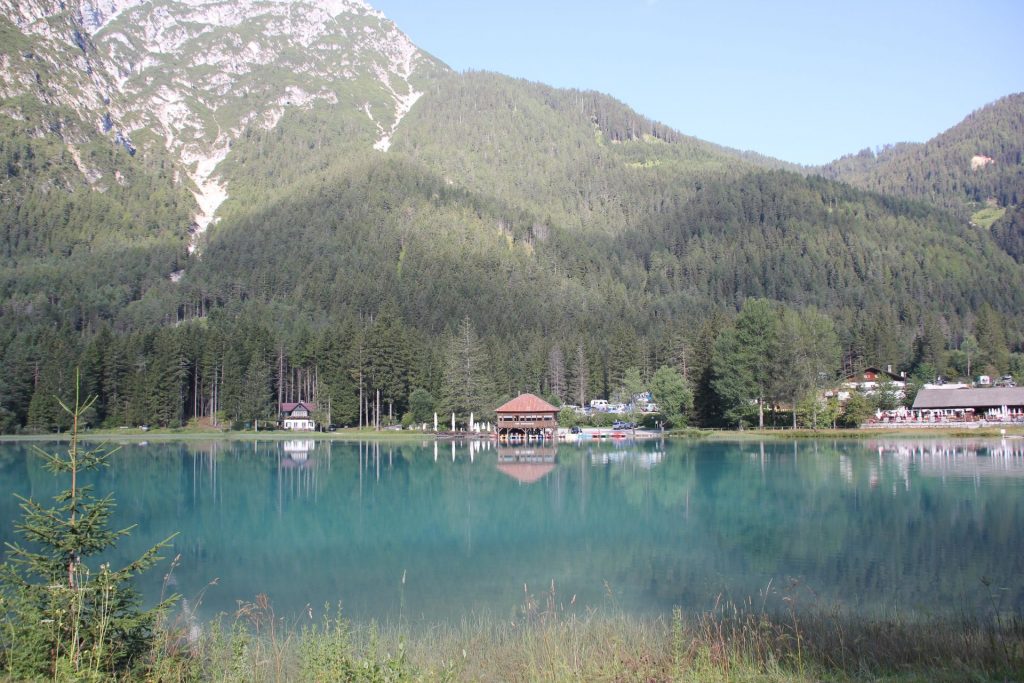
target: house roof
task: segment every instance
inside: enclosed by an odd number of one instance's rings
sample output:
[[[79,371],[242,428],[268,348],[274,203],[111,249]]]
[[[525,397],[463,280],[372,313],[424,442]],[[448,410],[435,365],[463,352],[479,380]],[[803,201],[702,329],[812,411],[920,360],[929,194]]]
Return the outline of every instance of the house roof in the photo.
[[[913,406],[914,409],[976,408],[985,408],[1007,406],[1024,406],[1024,388],[986,388],[982,389],[921,389],[918,393]]]
[[[280,412],[285,413],[291,413],[300,406],[305,407],[307,411],[312,412],[316,411],[316,403],[300,401],[295,403],[280,403]]]
[[[868,373],[872,373],[876,376],[880,376],[883,375],[894,381],[904,381],[905,377],[887,370],[883,370],[873,366],[863,368],[860,372],[847,375],[845,381],[850,382],[855,382],[864,379]]]
[[[533,394],[529,393],[524,393],[508,402],[496,409],[495,413],[504,413],[513,412],[517,413],[524,412],[531,413],[546,412],[557,413],[559,409]]]

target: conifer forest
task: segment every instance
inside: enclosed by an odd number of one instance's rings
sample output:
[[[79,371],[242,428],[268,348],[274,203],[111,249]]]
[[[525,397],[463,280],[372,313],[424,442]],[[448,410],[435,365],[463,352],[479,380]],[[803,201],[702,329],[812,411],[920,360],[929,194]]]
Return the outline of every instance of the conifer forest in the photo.
[[[795,409],[847,374],[873,365],[929,382],[937,376],[1024,374],[1024,218],[1024,95],[1012,95],[984,107],[929,143],[864,150],[820,168],[803,167],[697,140],[648,119],[605,94],[548,87],[487,72],[454,73],[437,62],[417,83],[423,94],[387,140],[387,149],[373,148],[380,129],[362,112],[342,101],[286,108],[273,126],[245,124],[216,169],[228,194],[205,232],[197,226],[196,187],[159,135],[136,131],[130,145],[92,128],[66,107],[22,94],[3,101],[18,116],[0,116],[0,433],[67,430],[61,408],[80,368],[83,394],[98,396],[85,420],[89,427],[216,425],[244,427],[275,419],[279,401],[315,401],[326,425],[428,422],[434,413],[486,416],[503,401],[527,390],[562,405],[614,397],[637,380],[648,388],[662,367],[678,372],[691,395],[675,421],[700,427],[755,423],[758,404],[783,425],[796,420]],[[0,25],[13,64],[31,61],[24,38],[6,18]],[[40,70],[41,89],[60,75]]]

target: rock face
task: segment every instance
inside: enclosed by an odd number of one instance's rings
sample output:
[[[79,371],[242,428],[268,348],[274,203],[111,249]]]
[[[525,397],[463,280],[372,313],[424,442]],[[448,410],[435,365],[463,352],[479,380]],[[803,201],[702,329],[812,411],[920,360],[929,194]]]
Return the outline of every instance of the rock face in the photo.
[[[248,130],[274,128],[289,108],[344,107],[360,112],[377,132],[374,148],[386,152],[396,126],[421,95],[422,84],[448,68],[416,48],[386,17],[361,0],[79,0],[0,0],[0,28],[5,36],[0,52],[0,115],[36,127],[35,135],[59,135],[87,182],[101,185],[107,180],[83,158],[79,147],[99,135],[135,154],[160,148],[180,165],[181,176],[189,178],[197,201],[193,239],[206,229],[229,190],[218,176],[217,165],[230,155],[232,143]],[[60,114],[58,124],[33,122],[31,111],[38,101]]]

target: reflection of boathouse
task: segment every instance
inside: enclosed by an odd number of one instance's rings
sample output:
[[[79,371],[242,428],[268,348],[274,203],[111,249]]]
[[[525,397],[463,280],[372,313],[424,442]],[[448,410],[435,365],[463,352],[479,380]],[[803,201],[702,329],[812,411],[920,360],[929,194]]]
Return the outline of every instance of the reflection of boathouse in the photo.
[[[557,433],[557,417],[558,409],[535,395],[526,392],[496,409],[496,432],[499,439],[512,441],[521,440],[550,439]]]
[[[538,481],[555,469],[557,462],[557,451],[555,446],[539,446],[505,447],[499,446],[497,450],[498,470],[524,484],[532,484]]]

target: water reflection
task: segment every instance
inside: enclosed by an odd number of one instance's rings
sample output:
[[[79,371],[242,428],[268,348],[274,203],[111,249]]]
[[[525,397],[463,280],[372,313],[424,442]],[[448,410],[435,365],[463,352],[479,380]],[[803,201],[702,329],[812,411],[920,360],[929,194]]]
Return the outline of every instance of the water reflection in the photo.
[[[601,465],[629,463],[635,463],[641,467],[649,469],[661,463],[664,457],[664,451],[660,450],[649,451],[645,450],[639,450],[631,446],[628,446],[609,451],[605,450],[599,451],[589,450],[589,457],[591,464],[596,466]]]
[[[555,469],[557,462],[557,446],[552,443],[540,442],[536,444],[527,444],[515,446],[501,445],[497,446],[497,470],[524,485],[533,484],[547,476]]]
[[[906,440],[703,443],[673,442],[496,445],[492,440],[344,443],[297,439],[288,441],[153,443],[125,448],[92,482],[100,494],[113,490],[118,501],[115,524],[139,523],[119,552],[130,558],[155,541],[179,531],[172,553],[183,555],[175,576],[179,592],[192,599],[213,579],[220,579],[192,609],[201,615],[233,610],[237,602],[267,592],[282,616],[339,600],[352,618],[456,619],[472,611],[514,612],[521,602],[524,584],[576,595],[579,609],[607,604],[638,613],[666,613],[673,605],[706,610],[719,598],[739,601],[762,594],[767,605],[781,605],[786,596],[765,590],[797,579],[824,602],[857,611],[900,609],[969,613],[990,600],[979,581],[984,576],[1007,589],[999,594],[1007,607],[1024,610],[1024,558],[1017,550],[1024,542],[1024,445],[1017,440]],[[61,488],[22,445],[0,445],[0,542],[12,540],[11,526],[18,513],[14,492],[45,500]]]
[[[939,477],[982,478],[1024,478],[1024,439],[1012,438],[1000,440],[926,441],[874,441],[869,443],[869,447],[880,455],[894,458],[901,466],[901,471],[908,472],[912,465],[925,476]]]

